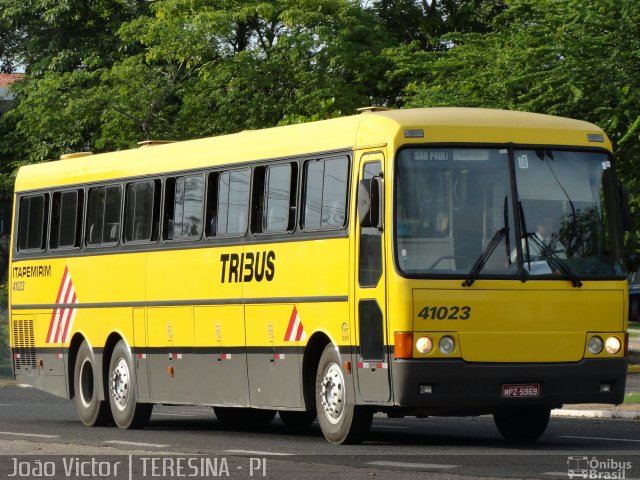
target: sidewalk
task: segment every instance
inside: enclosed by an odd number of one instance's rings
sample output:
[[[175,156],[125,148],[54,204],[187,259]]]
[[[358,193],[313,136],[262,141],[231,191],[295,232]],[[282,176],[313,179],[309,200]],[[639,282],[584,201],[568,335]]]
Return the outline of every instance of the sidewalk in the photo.
[[[554,417],[589,418],[615,419],[636,420],[640,420],[640,404],[624,404],[616,406],[605,404],[575,404],[565,406],[561,409],[552,410],[551,415]]]

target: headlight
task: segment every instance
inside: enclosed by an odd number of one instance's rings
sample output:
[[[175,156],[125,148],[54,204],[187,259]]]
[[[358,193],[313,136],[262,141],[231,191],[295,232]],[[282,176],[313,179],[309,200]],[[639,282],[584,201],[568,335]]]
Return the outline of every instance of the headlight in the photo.
[[[597,355],[601,353],[603,349],[604,344],[602,339],[598,336],[594,336],[592,337],[591,337],[588,343],[588,349],[591,354]]]
[[[453,338],[449,336],[445,336],[440,339],[439,344],[439,348],[440,352],[447,355],[453,352],[455,348],[455,342]]]
[[[433,342],[430,338],[425,336],[426,337],[420,337],[416,342],[416,349],[422,354],[427,354],[431,352],[433,348]]]
[[[621,349],[622,345],[620,340],[616,337],[608,337],[605,343],[605,348],[608,354],[617,354]]]

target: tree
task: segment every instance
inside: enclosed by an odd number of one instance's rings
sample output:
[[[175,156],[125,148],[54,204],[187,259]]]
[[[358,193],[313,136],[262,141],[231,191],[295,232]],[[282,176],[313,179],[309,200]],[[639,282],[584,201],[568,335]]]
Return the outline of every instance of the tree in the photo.
[[[187,3],[177,0],[163,0],[154,5],[155,17],[131,23],[125,33],[126,39],[139,41],[146,46],[148,64],[174,63],[182,65],[187,74],[179,93],[181,104],[176,119],[176,130],[187,137],[232,132],[248,128],[260,128],[311,117],[322,111],[325,117],[354,111],[357,107],[384,100],[386,94],[384,86],[380,81],[390,64],[380,55],[383,49],[393,43],[370,12],[361,8],[358,2],[343,0],[214,1],[200,0]]]
[[[438,50],[447,50],[450,46],[448,42],[441,41],[443,36],[452,33],[486,32],[491,30],[493,18],[506,8],[503,0],[376,0],[373,6],[374,11],[388,30],[397,40],[399,44],[414,44],[421,50],[431,51]]]
[[[13,42],[8,50],[14,65],[18,63],[26,69],[26,77],[13,88],[17,94],[16,105],[0,122],[0,163],[5,176],[8,169],[25,162],[36,162],[58,157],[62,153],[93,147],[100,137],[101,117],[110,95],[103,89],[103,78],[110,72],[113,65],[136,53],[134,45],[123,45],[117,31],[125,22],[149,14],[149,0],[0,0],[0,35],[4,25],[10,31]],[[116,138],[108,147],[127,145]]]
[[[116,33],[123,23],[148,12],[150,1],[144,0],[0,0],[0,10],[2,19],[17,40],[12,49],[14,58],[26,67],[29,74],[40,78],[48,71],[68,72],[81,68],[93,69],[113,64],[122,54]]]
[[[158,0],[146,11],[125,22],[113,20],[103,34],[109,38],[108,61],[89,61],[102,45],[77,46],[73,39],[60,47],[64,52],[64,69],[59,56],[32,56],[27,78],[18,88],[19,103],[10,115],[20,138],[26,140],[16,147],[26,161],[37,162],[79,149],[108,150],[131,147],[138,141],[148,139],[182,139],[233,132],[355,112],[356,108],[374,103],[385,103],[390,96],[382,79],[391,64],[380,53],[393,43],[373,14],[354,1],[344,0],[265,1],[213,0]],[[65,9],[61,18],[51,23],[57,26],[68,21]],[[97,8],[116,1],[101,0],[91,6]],[[35,40],[31,40],[21,51],[29,52]],[[46,0],[30,0],[39,4]]]
[[[16,59],[14,57],[16,47],[18,43],[17,33],[11,27],[10,23],[0,16],[0,73],[14,73],[18,67]]]

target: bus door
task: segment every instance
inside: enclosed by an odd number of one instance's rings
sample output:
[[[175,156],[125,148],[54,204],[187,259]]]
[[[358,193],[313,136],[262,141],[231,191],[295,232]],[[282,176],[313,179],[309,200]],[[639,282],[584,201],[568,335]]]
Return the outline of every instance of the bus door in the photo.
[[[356,361],[357,369],[357,381],[360,398],[364,401],[389,401],[390,395],[389,354],[384,342],[387,337],[386,306],[386,284],[384,272],[384,238],[382,230],[377,226],[363,226],[362,212],[359,208],[356,240],[355,313],[357,337]],[[364,197],[372,195],[371,191],[382,184],[382,173],[383,155],[379,153],[363,155],[360,165],[357,203],[361,204]],[[379,206],[384,202],[378,202]]]

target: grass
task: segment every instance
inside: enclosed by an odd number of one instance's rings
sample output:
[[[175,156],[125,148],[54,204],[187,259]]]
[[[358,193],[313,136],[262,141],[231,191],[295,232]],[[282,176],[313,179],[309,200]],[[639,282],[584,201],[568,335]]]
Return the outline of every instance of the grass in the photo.
[[[640,404],[640,393],[638,393],[633,392],[625,395],[624,403],[627,404]]]

